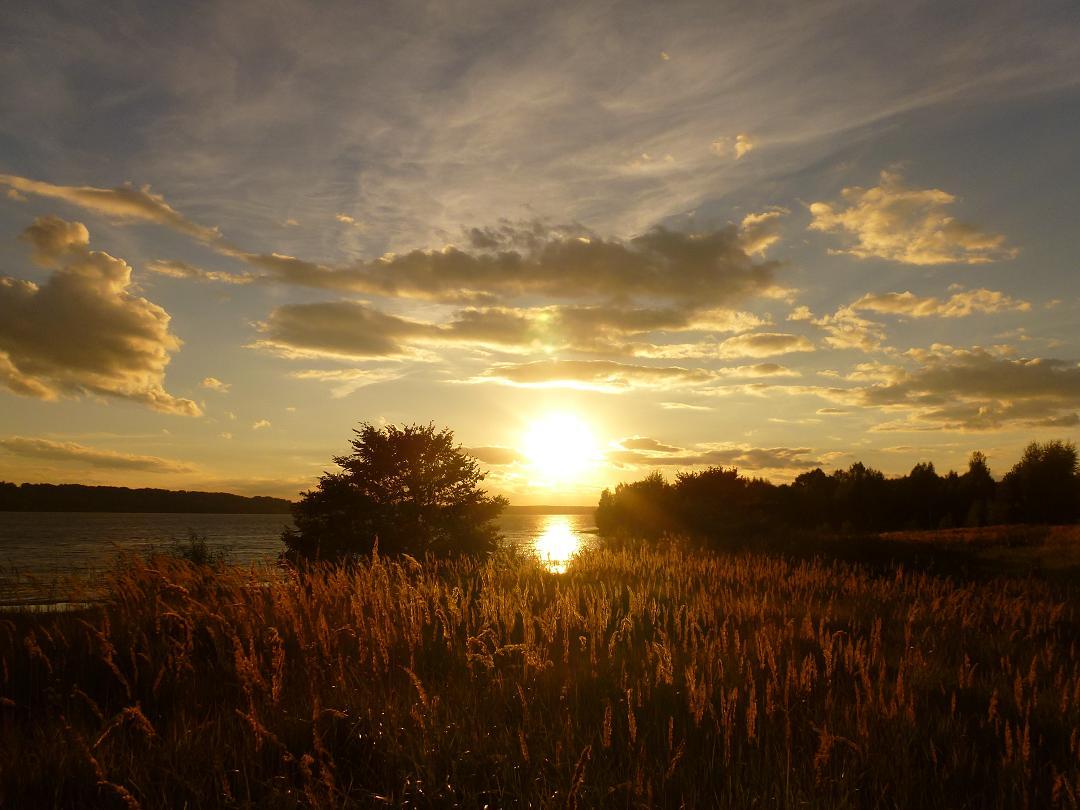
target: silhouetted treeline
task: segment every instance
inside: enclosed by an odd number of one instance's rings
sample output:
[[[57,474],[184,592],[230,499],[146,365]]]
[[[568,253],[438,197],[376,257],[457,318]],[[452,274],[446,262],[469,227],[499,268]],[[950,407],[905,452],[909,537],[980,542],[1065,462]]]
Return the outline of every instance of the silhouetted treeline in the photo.
[[[624,534],[647,538],[666,533],[683,533],[703,537],[762,531],[785,527],[842,531],[875,531],[946,528],[1009,523],[1064,524],[1080,519],[1080,473],[1076,446],[1069,441],[1031,442],[1020,461],[999,481],[994,480],[983,453],[973,452],[966,472],[939,475],[931,462],[917,463],[908,475],[892,479],[860,462],[828,474],[818,468],[800,475],[790,484],[776,485],[764,479],[740,476],[735,468],[714,467],[698,472],[679,473],[671,484],[659,473],[602,493],[595,517],[601,534]]]
[[[114,512],[169,513],[287,514],[292,504],[284,499],[263,496],[247,497],[234,494],[142,488],[138,489],[108,486],[92,486],[72,484],[17,484],[0,481],[0,511]]]

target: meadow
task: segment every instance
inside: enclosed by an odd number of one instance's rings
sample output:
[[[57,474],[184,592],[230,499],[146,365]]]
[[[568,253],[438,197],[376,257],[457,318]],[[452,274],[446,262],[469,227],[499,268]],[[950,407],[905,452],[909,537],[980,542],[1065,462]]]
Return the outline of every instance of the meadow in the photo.
[[[302,574],[266,568],[195,565],[169,556],[127,559],[104,584],[105,602],[84,612],[0,616],[0,805],[14,807],[595,807],[876,807],[918,808],[1076,807],[1080,793],[1080,626],[1075,593],[1067,580],[1011,573],[961,577],[910,566],[742,551],[723,553],[671,543],[587,551],[559,575],[524,557],[446,560],[376,557],[351,568],[314,567]]]

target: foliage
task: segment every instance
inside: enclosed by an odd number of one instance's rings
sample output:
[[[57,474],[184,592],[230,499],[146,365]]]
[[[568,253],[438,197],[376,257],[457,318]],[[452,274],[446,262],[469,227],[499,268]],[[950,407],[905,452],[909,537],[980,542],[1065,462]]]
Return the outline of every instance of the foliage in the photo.
[[[560,578],[527,561],[435,560],[422,566],[377,555],[348,567],[316,565],[303,572],[225,568],[216,573],[175,559],[136,560],[108,583],[109,596],[97,611],[84,614],[7,616],[0,624],[0,804],[13,807],[222,807],[311,808],[393,806],[490,807],[1073,808],[1080,790],[1080,652],[1075,591],[1030,577],[963,581],[897,567],[883,577],[855,564],[688,551],[668,547],[589,552]]]
[[[797,529],[868,532],[982,526],[991,523],[1072,523],[1080,516],[1080,481],[1074,444],[1054,440],[1044,444],[1031,443],[1020,461],[999,484],[994,481],[984,454],[975,451],[970,458],[967,473],[939,475],[932,462],[918,462],[907,476],[890,478],[860,462],[828,474],[819,468],[798,475],[791,484],[776,486],[764,480],[741,477],[736,469],[716,467],[696,472],[679,473],[671,485],[657,472],[638,482],[619,484],[615,491],[603,491],[595,518],[602,535],[631,534],[652,538],[668,533],[715,539]]]
[[[1075,521],[1080,514],[1080,469],[1076,445],[1070,442],[1051,441],[1044,443],[1033,442],[1027,446],[1021,459],[1003,479],[1002,488],[1009,519],[1037,523],[1067,523]]]
[[[296,528],[284,534],[288,557],[295,559],[339,559],[372,552],[376,545],[381,553],[406,553],[416,557],[490,553],[499,539],[493,522],[508,503],[505,498],[488,496],[478,485],[484,478],[475,460],[454,444],[452,431],[435,429],[433,425],[387,426],[381,429],[363,422],[351,441],[352,453],[333,459],[343,471],[323,473],[316,490],[305,492],[293,511]]]
[[[208,541],[206,536],[197,534],[194,530],[189,530],[188,535],[185,541],[175,540],[165,549],[165,553],[198,566],[220,567],[228,563],[231,555],[231,548],[226,546],[212,546]]]
[[[264,496],[247,497],[233,494],[191,491],[179,491],[149,488],[132,489],[124,487],[71,484],[41,484],[0,482],[0,511],[111,512],[152,513],[285,514],[290,511],[290,502],[283,499]]]

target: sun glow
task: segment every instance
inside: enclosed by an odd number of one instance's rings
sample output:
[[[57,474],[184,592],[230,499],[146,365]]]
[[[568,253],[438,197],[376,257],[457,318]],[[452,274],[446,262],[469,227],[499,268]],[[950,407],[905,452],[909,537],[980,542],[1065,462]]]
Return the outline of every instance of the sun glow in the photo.
[[[582,542],[580,537],[574,533],[569,524],[564,518],[553,517],[545,528],[542,534],[535,539],[535,554],[547,570],[553,573],[565,573],[570,560],[581,550]]]
[[[554,413],[532,422],[523,438],[522,449],[540,483],[549,485],[569,483],[580,479],[597,458],[596,442],[588,425],[575,415],[567,413]]]

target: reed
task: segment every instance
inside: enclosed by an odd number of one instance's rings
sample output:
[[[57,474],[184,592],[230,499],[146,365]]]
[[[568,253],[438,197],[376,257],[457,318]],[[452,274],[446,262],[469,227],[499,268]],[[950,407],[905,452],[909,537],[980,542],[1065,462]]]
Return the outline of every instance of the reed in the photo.
[[[1075,807],[1080,789],[1080,650],[1075,598],[1065,586],[1034,578],[1004,577],[967,581],[897,568],[886,572],[840,561],[800,560],[752,553],[718,554],[675,547],[589,551],[558,576],[527,559],[393,560],[379,556],[350,568],[315,567],[301,574],[269,569],[201,566],[166,556],[129,560],[107,580],[101,606],[77,614],[12,615],[0,620],[0,805],[15,807],[339,807],[343,806],[790,807]]]

